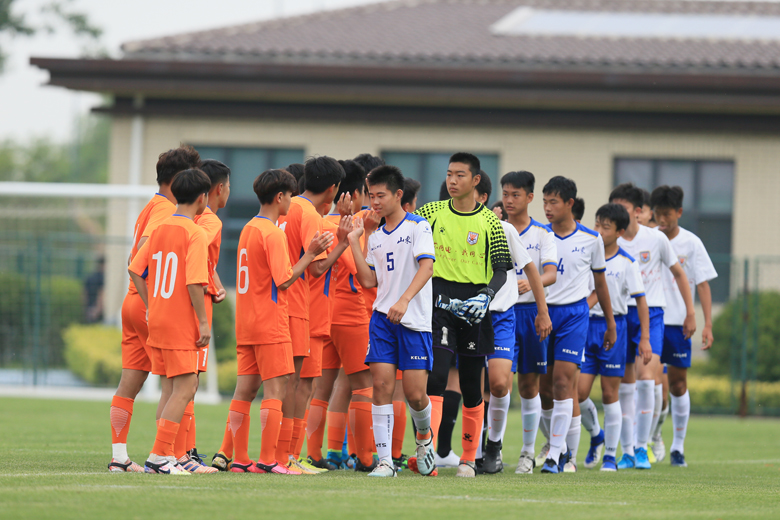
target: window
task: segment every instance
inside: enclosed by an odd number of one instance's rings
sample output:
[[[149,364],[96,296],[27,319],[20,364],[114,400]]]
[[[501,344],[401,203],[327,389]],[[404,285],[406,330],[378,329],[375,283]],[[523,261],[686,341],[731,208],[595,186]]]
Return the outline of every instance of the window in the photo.
[[[246,148],[203,146],[195,146],[202,159],[216,159],[226,164],[231,170],[231,194],[227,206],[218,213],[223,223],[222,242],[218,272],[225,287],[234,287],[236,282],[237,245],[241,231],[246,223],[258,213],[259,203],[253,189],[253,183],[256,177],[265,170],[273,168],[286,168],[289,164],[304,162],[304,149],[263,148]]]
[[[439,194],[441,183],[445,180],[450,157],[454,152],[421,152],[383,151],[381,155],[385,162],[401,169],[403,175],[420,181],[422,185],[418,198],[418,206],[428,202],[439,200]],[[493,191],[490,201],[496,201],[498,174],[498,154],[483,154],[477,153],[483,171],[487,173],[493,183]]]
[[[630,182],[649,191],[661,185],[679,186],[684,190],[683,215],[679,224],[701,238],[711,257],[718,273],[718,278],[711,282],[713,300],[717,302],[727,301],[729,294],[730,264],[727,257],[731,251],[734,174],[734,161],[668,160],[629,158],[616,158],[615,163],[615,185],[625,182]]]

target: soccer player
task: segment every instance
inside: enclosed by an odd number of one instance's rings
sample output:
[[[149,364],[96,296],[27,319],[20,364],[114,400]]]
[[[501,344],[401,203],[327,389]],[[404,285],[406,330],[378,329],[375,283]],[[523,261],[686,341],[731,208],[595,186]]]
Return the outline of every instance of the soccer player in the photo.
[[[585,208],[585,204],[584,199],[577,197],[574,204],[572,208],[572,213],[573,217],[576,222],[580,223],[584,215]]]
[[[185,408],[194,396],[198,370],[198,349],[206,347],[211,336],[204,301],[204,290],[208,285],[208,242],[205,231],[193,222],[194,217],[205,210],[211,185],[207,175],[197,168],[178,173],[171,184],[171,191],[178,203],[176,213],[161,223],[151,234],[131,263],[128,270],[137,290],[147,309],[149,334],[147,344],[151,349],[152,373],[161,376],[162,391],[157,416],[157,433],[153,448],[145,464],[145,472],[186,475],[191,473],[178,465],[174,452],[174,442],[180,426]]]
[[[427,219],[432,228],[437,260],[434,266],[433,285],[435,306],[432,320],[434,353],[433,369],[428,380],[428,393],[434,403],[433,430],[435,436],[441,419],[441,405],[453,356],[457,353],[461,392],[463,397],[462,445],[463,449],[457,475],[461,477],[475,477],[477,447],[484,418],[481,378],[486,356],[494,352],[492,322],[489,312],[490,303],[506,281],[508,269],[513,268],[504,230],[494,213],[483,205],[475,201],[474,191],[481,179],[479,158],[469,153],[457,153],[450,157],[447,173],[447,186],[451,200],[427,203],[415,213]],[[410,468],[419,463],[412,458],[408,461]]]
[[[421,188],[421,183],[414,179],[405,176],[404,181],[403,195],[401,203],[404,210],[409,213],[416,211],[417,206],[418,194]]]
[[[682,296],[682,289],[669,272],[663,272],[663,280],[667,303],[664,313],[664,338],[661,362],[667,364],[669,384],[671,393],[671,409],[674,434],[670,457],[672,466],[687,467],[684,455],[684,444],[690,412],[690,399],[687,387],[687,370],[691,364],[691,340],[685,333],[686,306]],[[668,237],[681,266],[687,276],[691,295],[695,286],[701,303],[705,321],[702,333],[702,350],[708,350],[713,343],[712,326],[712,300],[709,282],[718,276],[701,240],[691,232],[679,226],[679,220],[683,213],[683,190],[678,186],[660,186],[651,193],[651,204],[659,230]]]
[[[110,411],[110,420],[112,443],[112,459],[108,466],[110,472],[144,472],[143,467],[131,461],[127,452],[127,438],[132,417],[134,400],[147,378],[152,367],[149,348],[147,344],[148,330],[145,307],[134,284],[130,283],[121,309],[122,323],[122,375],[116,392],[112,400]],[[183,146],[160,154],[156,167],[159,191],[146,205],[138,216],[134,229],[133,243],[128,263],[132,261],[154,227],[175,213],[176,209],[176,200],[171,191],[171,184],[175,175],[180,171],[199,166],[200,158],[196,150],[190,147]]]
[[[650,205],[650,199],[651,195],[648,191],[644,189],[640,189],[642,196],[642,212],[638,215],[637,220],[639,224],[652,228],[658,227],[656,223],[652,208]]]
[[[431,403],[426,393],[428,374],[433,365],[431,326],[432,277],[435,258],[433,240],[430,226],[424,218],[405,212],[401,204],[403,193],[403,177],[399,169],[392,166],[384,166],[373,169],[368,179],[372,209],[385,219],[385,224],[368,238],[368,253],[364,260],[360,241],[363,231],[362,219],[358,219],[354,231],[348,235],[357,270],[357,277],[362,287],[377,287],[377,297],[370,325],[370,342],[365,361],[369,365],[373,386],[373,402],[372,409],[374,437],[380,462],[369,475],[373,477],[395,477],[397,473],[391,456],[394,413],[392,399],[398,368],[403,372],[404,390],[416,429],[417,472],[428,476],[435,470],[433,440],[431,428]]]
[[[696,329],[694,308],[687,277],[667,237],[661,232],[639,224],[637,219],[642,210],[643,199],[641,191],[632,184],[624,183],[616,187],[610,194],[610,201],[623,205],[629,213],[630,223],[623,236],[618,239],[618,245],[637,261],[644,284],[650,319],[650,342],[653,354],[649,364],[635,363],[641,330],[635,301],[630,302],[627,316],[629,345],[626,360],[626,370],[619,392],[623,421],[621,432],[623,455],[618,465],[619,469],[633,468],[651,469],[647,453],[647,445],[651,431],[656,398],[655,381],[663,348],[664,329],[663,318],[666,301],[662,279],[662,271],[669,269],[680,289],[686,312],[683,322],[683,335],[687,340]],[[634,422],[636,418],[636,442],[634,438]]]
[[[620,204],[605,204],[597,210],[595,229],[601,236],[604,243],[606,262],[606,278],[616,323],[617,343],[609,351],[602,348],[606,324],[603,312],[598,304],[595,290],[588,298],[588,304],[591,308],[587,340],[578,387],[580,405],[582,412],[582,423],[591,435],[591,445],[585,460],[585,468],[595,468],[604,450],[601,471],[617,471],[616,451],[620,435],[622,416],[618,397],[619,385],[625,371],[626,352],[628,343],[626,319],[629,298],[635,298],[641,327],[641,340],[639,346],[639,353],[645,363],[649,362],[652,354],[649,339],[649,317],[642,280],[634,259],[618,246],[617,240],[625,231],[630,221],[627,211]],[[597,409],[589,397],[596,375],[601,376],[602,399],[605,417],[603,431],[600,426]]]
[[[557,175],[548,181],[543,190],[544,211],[549,222],[549,229],[554,232],[558,256],[557,281],[550,288],[547,300],[553,329],[548,346],[548,365],[552,365],[541,378],[540,389],[544,400],[554,400],[550,425],[550,448],[541,473],[561,473],[578,447],[580,429],[580,418],[576,384],[583,351],[587,339],[589,310],[587,302],[589,277],[592,272],[597,298],[605,315],[606,327],[602,344],[607,351],[616,343],[616,328],[605,275],[605,262],[603,241],[598,233],[576,222],[572,214],[572,207],[577,194],[576,184],[570,179]],[[576,472],[576,464],[572,461],[569,467]]]

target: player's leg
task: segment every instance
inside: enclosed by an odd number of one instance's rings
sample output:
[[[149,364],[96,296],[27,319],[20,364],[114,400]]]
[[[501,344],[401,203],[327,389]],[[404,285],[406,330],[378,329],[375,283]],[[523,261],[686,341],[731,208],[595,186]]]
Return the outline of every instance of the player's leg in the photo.
[[[563,471],[571,473],[577,471],[577,457],[582,428],[581,423],[581,410],[578,397],[578,389],[580,373],[579,367],[574,376],[572,383],[572,389],[570,395],[573,395],[573,405],[572,418],[568,432],[566,437],[566,441],[570,456],[568,461],[564,465]]]
[[[310,342],[310,355],[305,358],[301,370],[301,376],[296,395],[296,414],[291,441],[292,460],[296,461],[297,465],[306,470],[319,473],[327,470],[310,465],[305,459],[300,456],[304,439],[310,411],[310,405],[315,388],[322,376],[322,369],[324,345],[330,339],[326,337],[311,337]]]
[[[397,366],[395,363],[377,362],[373,361],[369,364],[373,387],[372,398],[372,414],[373,434],[378,456],[379,462],[368,476],[375,477],[396,477],[396,470],[392,460],[392,435],[394,420],[394,414],[392,402],[392,398],[395,387]],[[376,341],[371,343],[374,351],[379,348]],[[368,354],[373,357],[384,357],[376,356],[374,352]]]
[[[637,393],[637,421],[636,430],[637,442],[635,446],[636,464],[637,469],[651,469],[647,453],[647,446],[651,433],[655,403],[655,381],[660,362],[660,357],[663,351],[664,339],[663,310],[654,306],[650,311],[650,342],[653,352],[651,360],[648,364],[644,364],[641,360],[637,359],[637,381],[636,385]]]
[[[591,392],[593,383],[600,370],[602,363],[603,339],[606,328],[606,321],[602,318],[593,317],[589,321],[588,335],[578,388],[579,403],[582,415],[582,424],[589,433],[591,437],[590,447],[585,458],[584,467],[590,469],[594,468],[599,463],[604,446],[604,434],[599,422],[598,413],[595,405],[589,396]]]
[[[341,361],[331,340],[328,339],[323,348],[323,365],[322,376],[315,387],[309,409],[306,428],[307,440],[307,462],[315,467],[325,469],[334,470],[339,468],[322,457],[322,448],[326,427],[326,420],[328,408],[328,402],[332,394],[335,382],[338,376],[341,365]]]
[[[617,450],[617,446],[620,436],[620,431],[623,423],[622,421],[621,404],[619,398],[619,391],[621,384],[621,376],[616,376],[612,377],[602,375],[601,379],[602,395],[602,399],[604,411],[604,452],[601,471],[617,471],[617,462],[616,458]]]
[[[327,434],[328,442],[327,457],[328,461],[341,468],[346,468],[349,456],[342,457],[342,448],[347,432],[349,406],[352,394],[348,378],[343,369],[340,370],[333,389],[329,403],[327,415]]]
[[[625,370],[619,389],[619,401],[621,409],[622,420],[620,440],[623,455],[618,464],[618,469],[627,469],[636,467],[634,444],[634,425],[636,409],[635,395],[636,391],[637,369],[636,365],[638,344],[641,337],[641,330],[636,307],[630,306],[626,317],[627,325],[627,344]]]
[[[482,374],[484,370],[485,362],[485,356],[469,356],[459,355],[458,364],[461,392],[463,397],[462,420],[462,452],[461,459],[456,476],[471,477],[476,476],[476,455],[482,427],[484,414],[484,403],[482,397]]]
[[[194,409],[194,400],[192,404],[185,412],[185,415],[190,414],[188,429],[187,428],[186,450],[188,457],[200,465],[206,466],[197,451],[196,445],[197,437],[196,419]],[[210,346],[207,346],[198,350],[198,388],[196,388],[196,393],[199,386],[200,378],[200,374],[206,372],[208,367],[208,360],[210,353]],[[207,295],[204,300],[206,309],[208,323],[210,330],[212,325],[213,309],[213,304],[211,296]]]
[[[661,368],[661,396],[662,400],[661,409],[658,420],[651,435],[652,449],[657,462],[661,462],[665,459],[666,453],[665,445],[662,436],[663,426],[669,413],[669,383],[667,371],[667,365],[663,364]]]
[[[251,405],[262,383],[258,369],[251,374],[238,374],[236,388],[230,404],[228,415],[228,425],[231,436],[234,453],[234,459],[229,470],[236,472],[249,471],[249,467],[254,465],[248,454],[248,446],[251,416]],[[253,350],[253,347],[239,347]],[[268,392],[266,387],[264,393]]]
[[[263,380],[264,393],[261,405],[261,421],[262,429],[260,453],[255,467],[258,472],[286,474],[301,474],[294,468],[288,468],[288,460],[276,461],[277,448],[283,415],[282,406],[288,388],[288,381],[289,375],[281,375]]]
[[[275,456],[275,460],[281,461],[288,460],[291,451],[290,446],[294,424],[294,420],[296,411],[296,391],[303,362],[304,356],[293,356],[294,373],[288,378],[286,391],[282,406],[283,418]]]
[[[672,445],[670,449],[670,461],[672,466],[681,467],[687,467],[684,454],[684,443],[687,431],[687,427],[690,416],[690,397],[687,386],[687,370],[691,364],[691,339],[685,339],[682,327],[666,327],[663,351],[663,361],[667,363],[669,384],[671,396],[671,411],[674,435]]]
[[[454,352],[448,347],[433,347],[432,351],[433,363],[426,384],[426,393],[430,400],[431,406],[431,432],[435,449],[439,427],[442,422],[442,413],[443,395],[447,387],[450,368],[453,362]],[[410,470],[416,471],[417,465],[416,457],[412,457],[408,461]],[[441,341],[441,335],[437,335],[435,323],[434,325],[433,342]]]
[[[513,361],[502,357],[493,357],[488,360],[488,375],[491,399],[488,405],[488,437],[484,457],[484,472],[491,474],[501,472],[503,468],[503,462],[501,458],[502,442],[504,437],[511,395],[513,372],[512,373]],[[513,351],[508,354],[513,357]]]
[[[460,458],[452,449],[452,435],[461,407],[461,400],[460,385],[457,367],[457,356],[453,354],[451,362],[454,364],[449,368],[446,387],[441,403],[441,420],[438,429],[438,436],[435,437],[434,442],[436,446],[436,453],[435,458],[437,467],[455,467],[459,464]]]
[[[392,455],[394,464],[399,471],[406,466],[408,457],[402,453],[407,423],[407,407],[403,385],[403,372],[397,369],[396,378],[396,383],[392,401],[394,413],[394,422],[392,438]]]

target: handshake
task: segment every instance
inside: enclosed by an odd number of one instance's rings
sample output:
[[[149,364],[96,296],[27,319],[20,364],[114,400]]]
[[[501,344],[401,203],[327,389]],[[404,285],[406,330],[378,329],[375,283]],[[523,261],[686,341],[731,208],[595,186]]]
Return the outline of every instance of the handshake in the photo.
[[[482,288],[477,295],[464,301],[462,300],[451,298],[445,295],[438,295],[436,302],[436,307],[446,310],[450,312],[459,318],[473,325],[479,324],[485,317],[489,308],[490,303],[495,295],[491,289],[487,288]]]

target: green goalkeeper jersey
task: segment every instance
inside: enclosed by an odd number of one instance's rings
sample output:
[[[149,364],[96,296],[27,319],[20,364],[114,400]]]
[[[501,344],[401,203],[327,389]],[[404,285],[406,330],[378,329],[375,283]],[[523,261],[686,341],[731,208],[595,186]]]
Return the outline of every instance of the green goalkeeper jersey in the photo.
[[[494,270],[502,269],[507,270],[512,266],[510,253],[504,229],[493,211],[480,204],[471,212],[463,213],[454,209],[451,200],[428,203],[417,210],[416,214],[426,219],[430,224],[433,234],[436,258],[433,277],[453,282],[485,285],[490,282]]]

